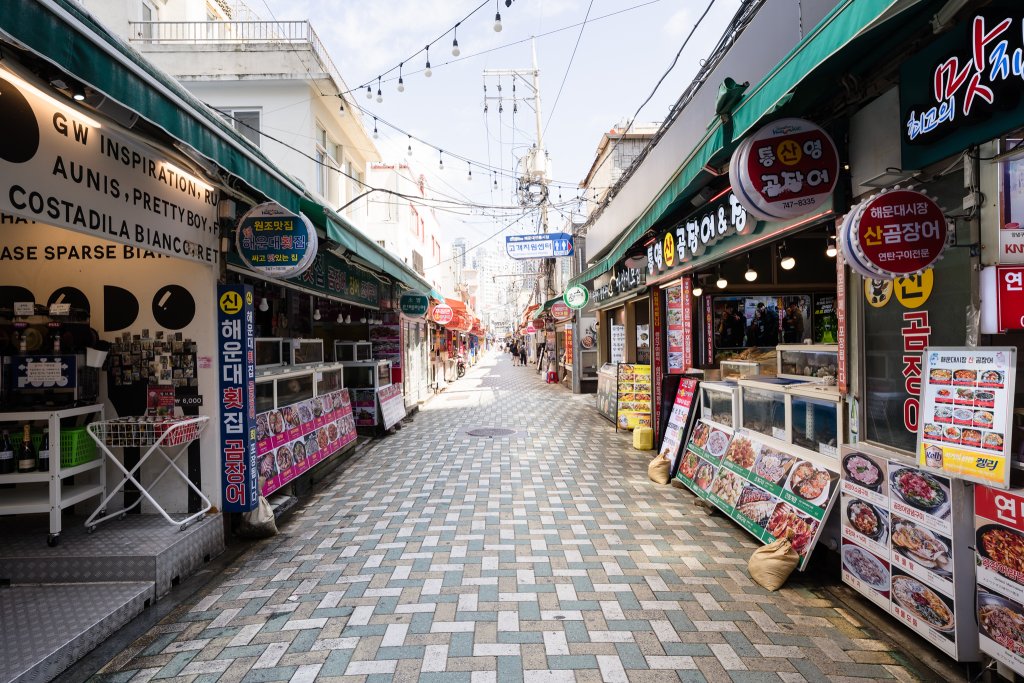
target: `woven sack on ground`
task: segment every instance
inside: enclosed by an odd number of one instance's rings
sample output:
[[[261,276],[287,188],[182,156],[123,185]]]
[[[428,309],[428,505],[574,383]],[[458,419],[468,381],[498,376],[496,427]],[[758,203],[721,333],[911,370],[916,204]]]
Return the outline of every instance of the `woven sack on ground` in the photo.
[[[669,484],[670,476],[671,461],[659,455],[650,461],[648,468],[648,475],[650,480],[658,484]]]
[[[257,507],[242,514],[237,533],[239,537],[249,539],[259,539],[271,537],[277,534],[277,528],[273,509],[265,497],[260,496]]]
[[[752,579],[761,586],[770,591],[775,591],[782,587],[792,572],[799,563],[800,557],[793,548],[790,540],[784,537],[755,550],[748,563],[748,571]]]

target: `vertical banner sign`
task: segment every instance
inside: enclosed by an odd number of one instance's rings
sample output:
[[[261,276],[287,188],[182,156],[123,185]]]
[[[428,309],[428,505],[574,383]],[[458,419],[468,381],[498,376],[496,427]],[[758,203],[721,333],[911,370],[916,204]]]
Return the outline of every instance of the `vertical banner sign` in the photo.
[[[848,390],[847,359],[846,298],[846,282],[845,261],[841,252],[836,254],[836,273],[837,277],[836,306],[835,312],[837,327],[836,334],[838,347],[837,370],[837,386],[841,395],[846,395]]]
[[[705,366],[710,366],[714,364],[714,352],[713,350],[714,338],[712,302],[712,297],[706,296],[704,299],[704,337],[705,357],[704,362]]]
[[[682,281],[682,290],[681,301],[682,307],[681,340],[682,367],[684,371],[693,367],[693,345],[692,341],[693,327],[693,293],[692,278],[686,276]]]
[[[985,486],[977,486],[975,490],[975,553],[977,589],[977,619],[980,629],[980,650],[1024,676],[1024,634],[1017,626],[1024,617],[1024,575],[1021,571],[1021,548],[1024,543],[1024,497],[1012,492],[998,491]]]
[[[221,428],[220,445],[223,485],[223,511],[228,512],[244,512],[256,507],[258,500],[258,473],[256,459],[254,357],[254,321],[253,288],[247,285],[218,285],[218,326],[217,331],[220,373],[219,380],[219,395]]]
[[[653,403],[657,415],[657,408],[660,404],[661,382],[663,374],[663,330],[664,326],[662,300],[662,295],[656,291],[651,296],[652,318],[651,333],[653,337],[651,341],[652,351],[652,363],[653,379],[652,383]],[[654,438],[656,444],[660,437],[659,430],[659,420],[653,419],[653,426],[655,431]]]
[[[664,324],[665,330],[666,372],[670,374],[681,374],[687,367],[684,362],[684,350],[683,339],[684,335],[683,320],[684,303],[682,298],[686,295],[683,290],[685,286],[678,283],[674,283],[664,287],[665,303]]]
[[[621,325],[611,324],[611,363],[621,363],[625,361],[625,326]]]

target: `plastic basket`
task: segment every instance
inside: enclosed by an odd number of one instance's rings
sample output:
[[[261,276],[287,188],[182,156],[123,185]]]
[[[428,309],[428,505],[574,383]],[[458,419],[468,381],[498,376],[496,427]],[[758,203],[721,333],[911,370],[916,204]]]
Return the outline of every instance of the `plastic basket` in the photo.
[[[96,444],[88,434],[85,427],[61,428],[60,436],[61,468],[67,468],[77,466],[94,460],[97,455]],[[32,434],[33,445],[37,453],[41,444],[43,435],[40,431]]]

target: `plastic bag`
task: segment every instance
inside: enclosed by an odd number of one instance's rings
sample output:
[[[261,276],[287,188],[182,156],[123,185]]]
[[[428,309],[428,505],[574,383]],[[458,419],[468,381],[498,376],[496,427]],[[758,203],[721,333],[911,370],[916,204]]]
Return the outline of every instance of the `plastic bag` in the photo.
[[[277,534],[277,529],[273,509],[265,497],[259,496],[257,507],[242,514],[238,532],[238,537],[250,539],[260,539],[272,537]]]
[[[650,480],[658,484],[668,484],[670,480],[670,475],[671,461],[659,455],[651,460],[648,467],[648,476]]]
[[[752,579],[761,586],[770,591],[775,591],[782,587],[792,572],[799,563],[800,557],[793,548],[787,532],[787,536],[755,550],[748,563],[748,571]]]

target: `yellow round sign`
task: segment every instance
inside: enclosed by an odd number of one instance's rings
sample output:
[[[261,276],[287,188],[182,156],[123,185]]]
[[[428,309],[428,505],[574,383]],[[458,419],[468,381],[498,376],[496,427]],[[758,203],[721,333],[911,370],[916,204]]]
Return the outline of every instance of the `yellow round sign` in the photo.
[[[872,306],[878,308],[884,307],[892,297],[893,289],[893,285],[892,281],[881,279],[873,279],[869,278],[864,280],[864,292],[867,302]]]
[[[666,232],[663,242],[663,259],[666,266],[670,267],[674,264],[676,252],[674,240],[671,232]]]
[[[917,308],[924,304],[929,298],[933,288],[934,278],[933,270],[929,269],[920,274],[898,278],[893,282],[893,288],[897,299],[906,308]]]
[[[246,305],[252,305],[253,301],[253,295],[252,291],[247,291],[245,299],[246,301]]]
[[[243,306],[243,301],[241,296],[237,292],[231,291],[223,293],[219,300],[219,304],[221,311],[228,315],[234,315],[240,312]]]
[[[803,154],[800,145],[797,141],[790,139],[786,139],[779,144],[776,151],[777,157],[782,163],[788,166],[792,166],[798,163],[802,158]]]

